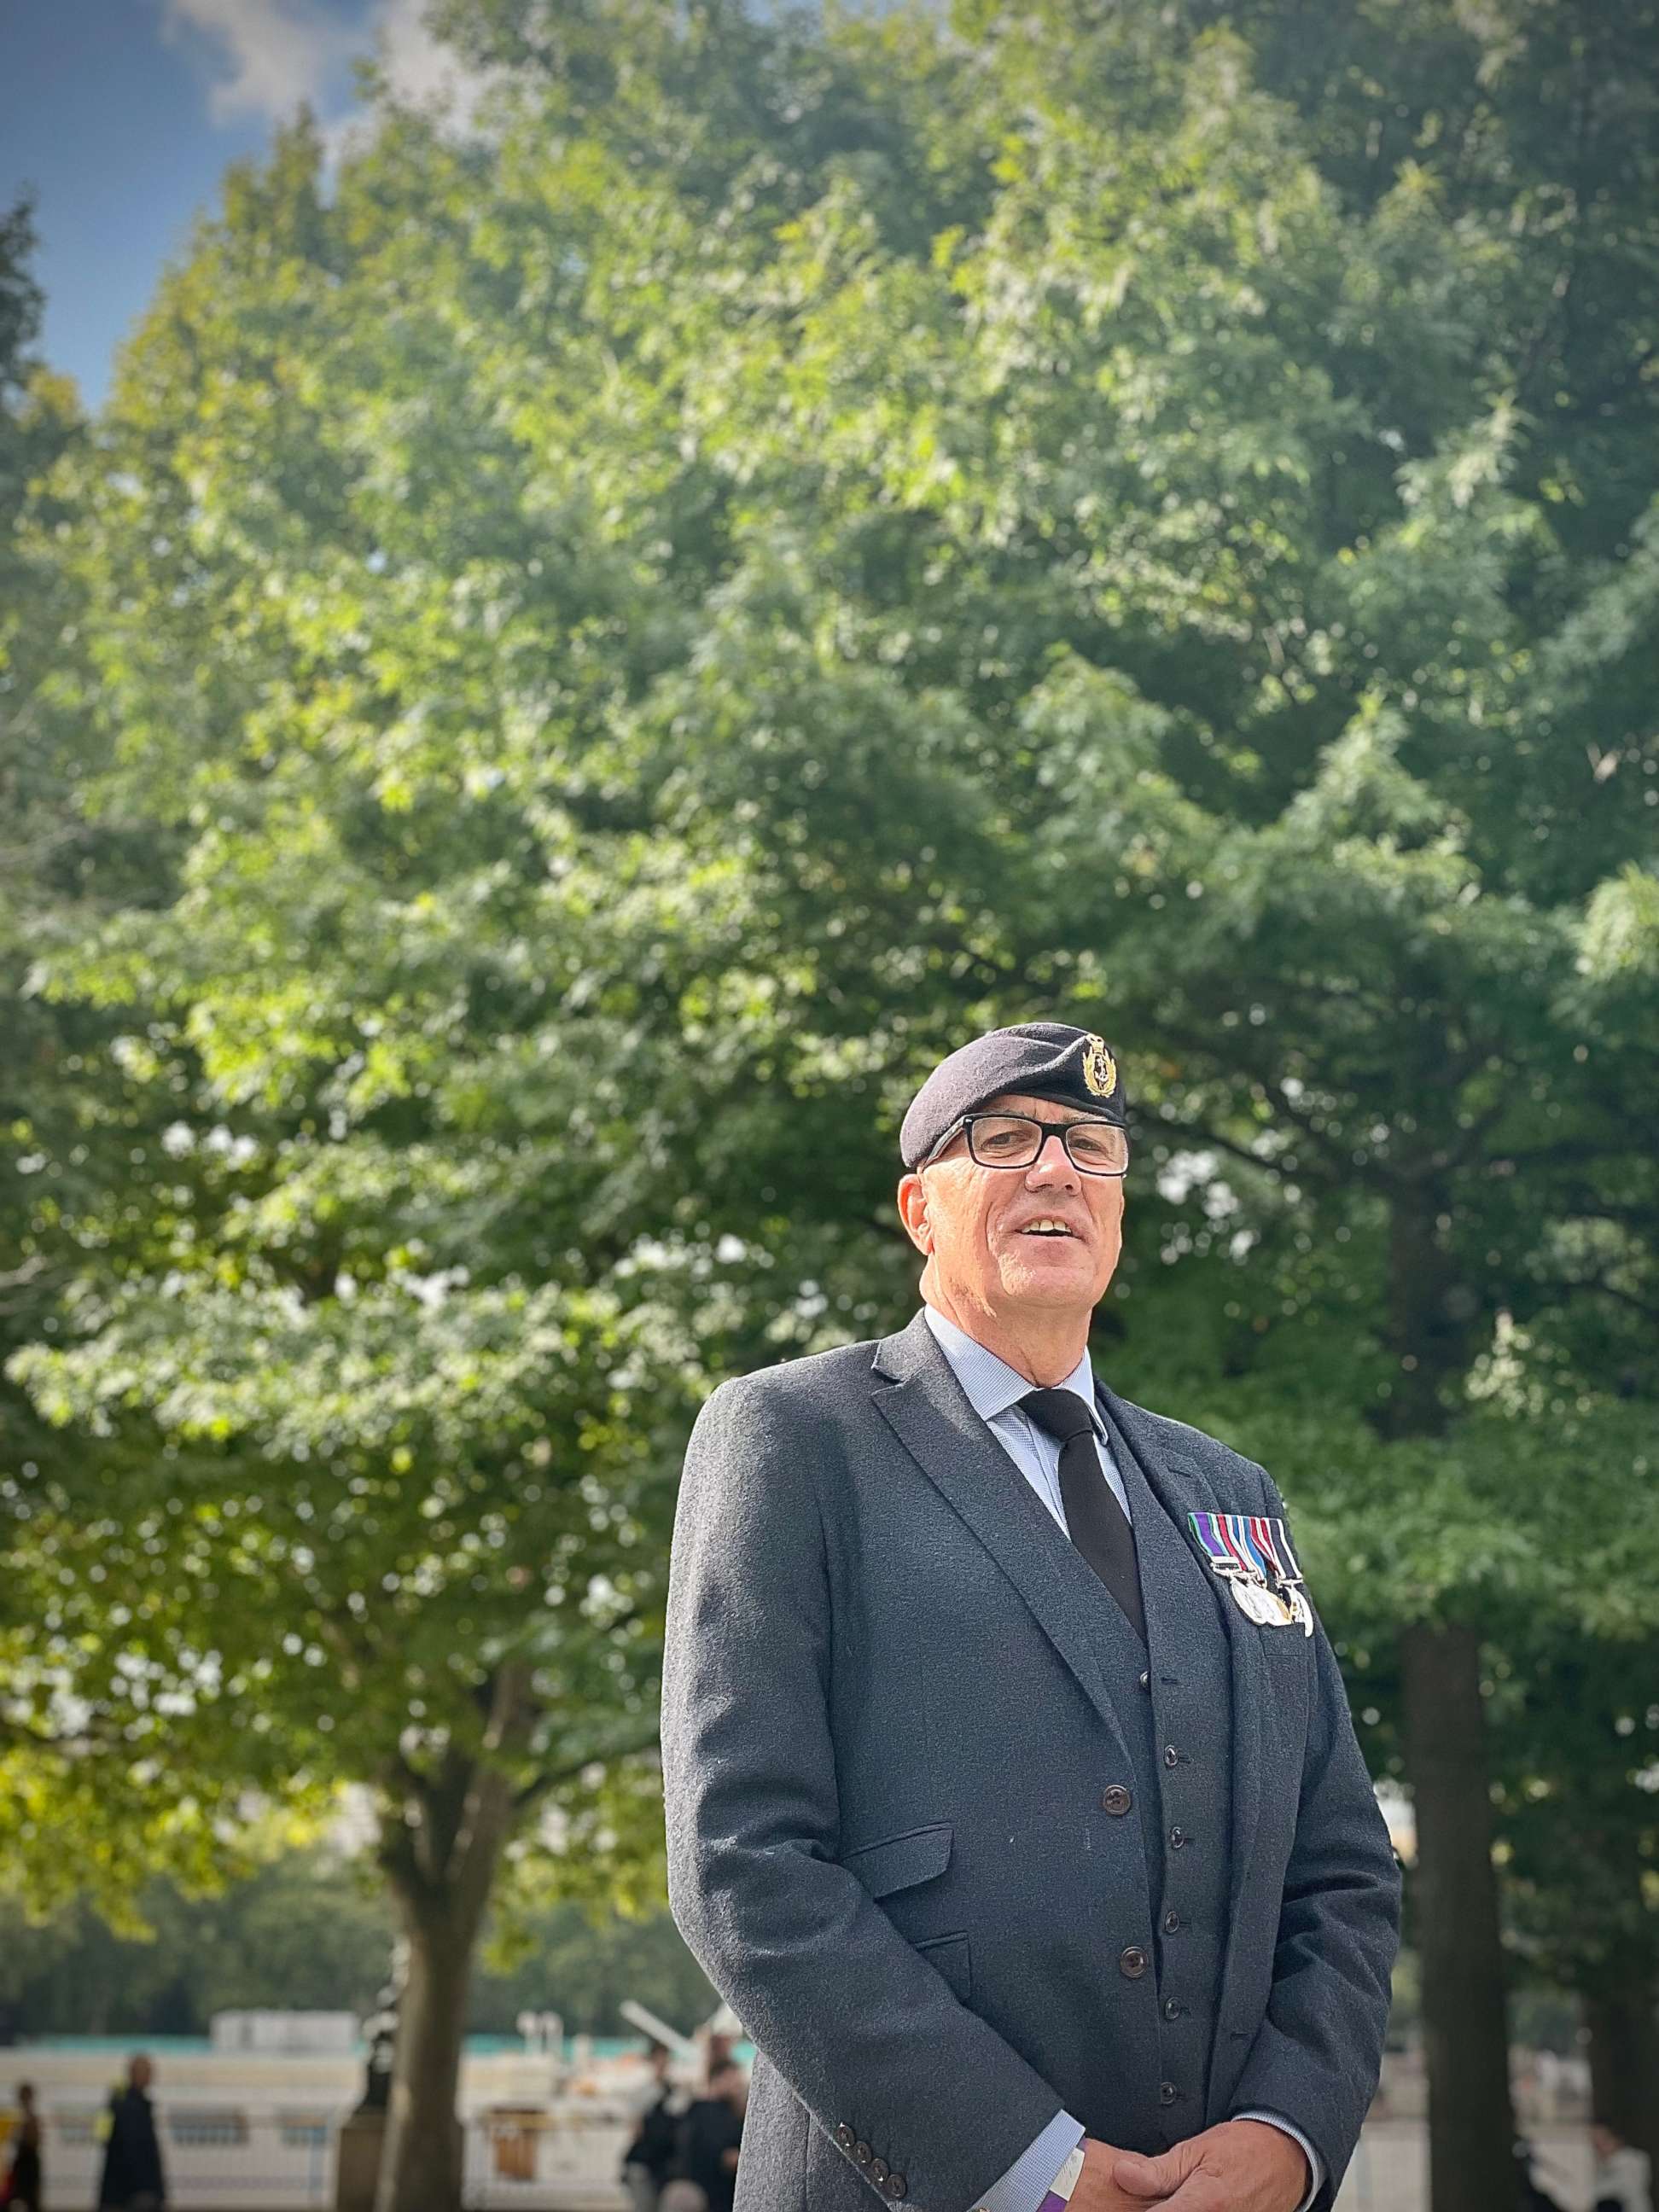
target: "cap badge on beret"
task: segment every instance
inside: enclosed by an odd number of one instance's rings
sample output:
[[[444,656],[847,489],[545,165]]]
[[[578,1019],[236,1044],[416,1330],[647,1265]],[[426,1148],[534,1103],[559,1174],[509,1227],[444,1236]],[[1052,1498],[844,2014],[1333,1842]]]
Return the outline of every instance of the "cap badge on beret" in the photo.
[[[1100,1036],[1091,1033],[1088,1037],[1082,1061],[1082,1072],[1086,1086],[1095,1096],[1103,1098],[1110,1097],[1117,1085],[1117,1070],[1112,1054]]]

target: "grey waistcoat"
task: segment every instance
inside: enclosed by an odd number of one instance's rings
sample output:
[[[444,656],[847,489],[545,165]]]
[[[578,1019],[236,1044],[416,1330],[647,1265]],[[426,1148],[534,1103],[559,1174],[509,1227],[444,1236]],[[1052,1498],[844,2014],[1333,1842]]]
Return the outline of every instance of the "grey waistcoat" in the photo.
[[[1140,1826],[1154,1938],[1153,1971],[1158,1989],[1159,2097],[1170,2140],[1189,2131],[1194,2115],[1203,2112],[1222,1972],[1230,1873],[1232,1736],[1231,1646],[1218,1607],[1229,1601],[1175,1527],[1103,1404],[1101,1410],[1130,1504],[1149,1642],[1146,1648],[1085,1559],[1054,1528],[1065,1552],[1065,1578],[1111,1690],[1132,1765],[1128,1782]]]

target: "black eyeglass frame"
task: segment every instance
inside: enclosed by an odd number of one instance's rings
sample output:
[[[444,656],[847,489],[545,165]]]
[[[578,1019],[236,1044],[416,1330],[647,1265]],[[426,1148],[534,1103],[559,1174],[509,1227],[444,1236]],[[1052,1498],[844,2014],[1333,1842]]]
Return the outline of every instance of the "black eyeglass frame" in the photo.
[[[1066,1121],[1054,1121],[1007,1109],[966,1114],[947,1129],[919,1167],[935,1164],[949,1144],[958,1135],[968,1133],[969,1153],[975,1164],[1006,1171],[1024,1171],[1038,1163],[1050,1135],[1059,1134],[1068,1161],[1079,1173],[1108,1179],[1119,1179],[1127,1174],[1128,1139],[1125,1126],[1104,1116],[1080,1115]],[[1030,1158],[1017,1163],[981,1161],[973,1151],[972,1125],[987,1120],[1025,1121],[1040,1131],[1039,1144]],[[1103,1127],[1123,1129],[1126,1156],[1123,1166],[1113,1170],[1088,1167],[1076,1159],[1065,1132],[1076,1127]]]

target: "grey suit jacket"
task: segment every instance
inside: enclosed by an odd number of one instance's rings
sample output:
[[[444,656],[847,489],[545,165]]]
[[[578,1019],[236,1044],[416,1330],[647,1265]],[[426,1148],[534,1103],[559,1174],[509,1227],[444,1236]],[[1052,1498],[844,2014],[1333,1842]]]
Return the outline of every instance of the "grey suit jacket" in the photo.
[[[669,1588],[661,1729],[671,1910],[690,1948],[755,2039],[757,2058],[738,2184],[737,2212],[861,2212],[875,2195],[939,2212],[967,2212],[1061,2109],[1124,2148],[1156,2148],[1140,2118],[1157,2106],[1156,1989],[1116,1970],[1127,1930],[1146,1925],[1146,1864],[1135,1822],[1100,1816],[1100,1781],[1121,1771],[1125,1740],[1101,1663],[1066,1599],[1051,1545],[1012,1503],[1023,1485],[962,1390],[920,1314],[904,1332],[725,1382],[696,1422],[678,1501]],[[1319,2148],[1333,2201],[1377,2080],[1398,1929],[1399,1878],[1326,1635],[1258,1628],[1226,1606],[1235,1680],[1230,1911],[1206,2110],[1187,2133],[1251,2106],[1283,2112]],[[1266,1473],[1212,1438],[1105,1393],[1109,1408],[1184,1536],[1188,1509],[1283,1513]]]

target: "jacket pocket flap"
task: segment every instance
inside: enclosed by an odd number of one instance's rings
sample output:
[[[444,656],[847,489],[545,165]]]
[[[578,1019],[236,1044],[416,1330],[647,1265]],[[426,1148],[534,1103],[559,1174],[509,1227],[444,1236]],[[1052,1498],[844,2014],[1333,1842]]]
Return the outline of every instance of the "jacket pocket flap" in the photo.
[[[845,1855],[842,1861],[873,1899],[936,1877],[944,1872],[951,1856],[953,1831],[951,1824],[935,1824],[877,1842]]]

